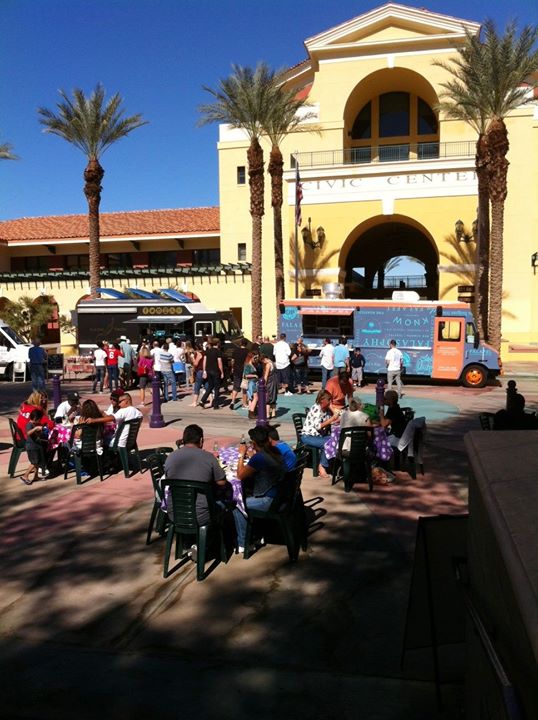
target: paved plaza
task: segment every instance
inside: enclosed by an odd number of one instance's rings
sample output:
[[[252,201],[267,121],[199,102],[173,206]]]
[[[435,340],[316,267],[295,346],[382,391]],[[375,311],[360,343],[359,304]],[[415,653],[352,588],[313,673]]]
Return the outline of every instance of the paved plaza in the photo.
[[[197,583],[193,563],[162,580],[163,541],[157,538],[146,547],[145,534],[152,504],[152,487],[148,471],[125,480],[122,474],[76,486],[73,473],[25,487],[18,478],[7,479],[10,438],[7,417],[15,417],[18,404],[29,393],[29,385],[1,383],[0,454],[2,541],[0,545],[0,630],[2,638],[2,718],[55,719],[235,718],[328,718],[382,720],[459,718],[464,692],[459,651],[442,657],[444,710],[437,710],[429,652],[410,653],[402,670],[400,659],[417,520],[419,516],[466,513],[468,467],[462,440],[466,431],[479,429],[478,413],[503,408],[508,372],[499,385],[471,391],[459,387],[408,385],[403,402],[427,417],[426,474],[415,479],[400,471],[393,486],[376,486],[371,494],[365,485],[356,485],[350,494],[306,471],[302,487],[312,523],[309,550],[291,564],[284,546],[267,545],[246,561],[239,555],[216,567],[204,582]],[[241,411],[192,409],[188,396],[163,406],[166,428],[150,429],[147,416],[138,443],[144,449],[173,445],[185,425],[195,421],[205,428],[206,448],[235,442],[252,424]],[[315,396],[279,397],[278,418],[282,439],[294,441],[291,414]],[[513,371],[529,407],[538,407],[538,384],[530,373]],[[80,381],[63,385],[87,395],[91,383]],[[359,393],[366,402],[374,398],[372,384]],[[104,409],[108,404],[107,395],[95,398]],[[17,475],[26,467],[26,456],[21,457]]]

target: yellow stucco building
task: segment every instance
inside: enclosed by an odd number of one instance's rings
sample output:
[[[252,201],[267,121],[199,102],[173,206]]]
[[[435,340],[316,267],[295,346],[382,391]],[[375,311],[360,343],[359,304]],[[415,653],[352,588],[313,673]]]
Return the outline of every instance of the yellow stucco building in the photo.
[[[436,109],[446,72],[432,63],[448,59],[465,39],[465,31],[478,32],[479,23],[390,3],[305,40],[307,60],[287,70],[287,83],[309,102],[314,117],[303,124],[319,131],[291,133],[281,147],[285,162],[285,205],[283,209],[287,296],[295,296],[295,254],[298,250],[297,275],[299,296],[322,296],[336,284],[350,297],[390,297],[393,288],[415,289],[422,297],[456,299],[459,285],[473,284],[468,242],[476,216],[477,190],[474,162],[476,137],[470,127],[440,115]],[[170,285],[196,293],[209,308],[234,310],[248,337],[251,332],[250,291],[251,225],[246,150],[248,142],[241,130],[219,127],[219,208],[103,214],[102,228],[103,286],[122,288],[134,285],[151,289]],[[538,360],[538,280],[531,266],[531,257],[538,249],[536,196],[538,188],[538,102],[530,102],[507,118],[510,143],[508,189],[505,216],[503,360]],[[55,296],[61,314],[75,309],[77,300],[86,293],[87,232],[84,215],[61,218],[30,218],[0,223],[0,293],[5,298],[44,294]],[[263,324],[266,334],[277,332],[270,180],[266,175],[266,210],[263,222]],[[414,271],[386,277],[387,261],[407,255],[418,260]],[[302,184],[302,222],[295,242],[296,164]],[[457,243],[450,244],[458,220]],[[271,147],[264,142],[266,162]],[[74,341],[64,335],[63,345]]]

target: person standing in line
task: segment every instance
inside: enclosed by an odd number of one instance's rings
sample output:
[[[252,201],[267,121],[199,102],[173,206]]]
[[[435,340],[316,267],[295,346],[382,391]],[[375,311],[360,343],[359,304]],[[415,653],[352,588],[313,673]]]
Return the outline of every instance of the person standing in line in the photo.
[[[125,335],[121,336],[119,345],[123,355],[123,359],[119,359],[118,365],[121,370],[122,378],[122,383],[125,388],[129,388],[132,381],[132,371],[134,351],[128,338]]]
[[[322,390],[324,390],[328,379],[332,376],[334,369],[334,348],[329,338],[325,338],[323,341],[323,345],[320,352],[320,362],[322,373]]]
[[[243,371],[246,359],[249,354],[248,347],[248,342],[244,337],[240,342],[239,347],[234,345],[231,363],[232,361],[232,381],[233,385],[230,406],[231,411],[235,408],[235,404],[238,393],[242,393],[242,405],[247,406],[246,391],[246,387],[242,389],[243,377]]]
[[[191,407],[197,407],[201,389],[204,383],[203,376],[203,371],[204,353],[201,344],[195,344],[195,346],[191,360],[193,371],[193,390],[192,401],[190,404]]]
[[[389,349],[385,357],[385,362],[387,369],[387,390],[391,390],[393,383],[396,382],[397,391],[399,399],[403,396],[401,375],[403,360],[403,356],[400,350],[396,347],[397,343],[393,338],[389,344]]]
[[[283,393],[289,397],[293,394],[289,391],[291,362],[290,361],[291,353],[291,348],[287,342],[285,333],[281,333],[278,342],[275,343],[274,348],[274,354],[279,388],[282,389]]]
[[[119,371],[118,364],[119,358],[123,356],[122,352],[118,343],[110,345],[107,352],[107,363],[109,378],[110,388],[119,389]]]
[[[363,386],[363,378],[365,363],[365,358],[361,351],[361,348],[355,347],[353,352],[350,357],[351,373],[354,386],[359,388]]]
[[[334,366],[337,371],[341,369],[349,370],[349,351],[347,347],[347,337],[343,337],[339,339],[338,343],[334,349]]]
[[[146,394],[146,388],[153,375],[153,361],[147,341],[143,340],[140,346],[139,351],[137,369],[137,373],[139,382],[140,396],[140,407],[145,406]]]
[[[292,350],[291,360],[292,364],[293,390],[298,390],[299,394],[306,393],[310,394],[308,383],[308,359],[309,351],[303,341],[303,337],[300,337]]]
[[[151,349],[150,353],[153,358],[153,366],[154,372],[160,384],[161,378],[161,368],[159,358],[161,350],[160,343],[158,340],[154,340],[152,349]]]
[[[275,360],[274,353],[274,346],[269,337],[270,336],[264,336],[263,341],[259,346],[259,353],[263,355],[273,361]]]
[[[164,402],[168,402],[170,398],[169,395],[169,389],[170,383],[172,388],[172,401],[177,401],[177,386],[176,377],[173,368],[174,358],[173,354],[169,351],[169,347],[167,342],[165,342],[162,347],[159,354],[159,361],[163,383],[163,388]]]
[[[41,347],[41,339],[36,337],[33,341],[28,353],[28,357],[30,364],[30,373],[33,391],[45,390],[46,366],[47,368],[48,355],[45,349]]]
[[[93,353],[94,359],[94,366],[95,370],[92,393],[96,393],[98,383],[99,385],[99,390],[100,394],[103,394],[104,381],[106,370],[106,362],[107,354],[103,348],[103,342],[101,341],[97,343],[98,347]]]
[[[205,353],[203,367],[203,378],[207,380],[207,386],[199,405],[204,407],[212,391],[213,393],[213,402],[212,406],[215,410],[219,408],[220,385],[224,375],[224,371],[222,353],[219,347],[219,342],[218,338],[212,338],[209,346]]]

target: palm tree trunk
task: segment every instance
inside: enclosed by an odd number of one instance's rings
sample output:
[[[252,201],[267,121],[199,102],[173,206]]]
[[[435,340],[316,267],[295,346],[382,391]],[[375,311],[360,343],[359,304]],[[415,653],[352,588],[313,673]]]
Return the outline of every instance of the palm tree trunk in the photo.
[[[271,177],[271,201],[273,209],[274,241],[275,269],[275,286],[276,292],[277,322],[279,317],[279,306],[285,296],[284,269],[283,246],[282,221],[283,187],[283,168],[284,164],[282,154],[278,145],[273,145],[271,151],[268,171]]]
[[[88,202],[89,236],[89,259],[90,297],[97,297],[97,289],[100,285],[100,242],[99,209],[102,188],[101,183],[104,175],[104,171],[96,158],[91,158],[84,172],[84,177],[85,181],[84,192]]]
[[[490,161],[488,165],[488,181],[491,206],[490,265],[490,301],[488,334],[489,342],[500,353],[502,332],[503,256],[504,206],[507,194],[507,176],[509,163],[506,157],[509,147],[507,130],[504,121],[500,118],[494,118],[491,122],[487,132],[490,155]]]
[[[489,202],[488,179],[488,170],[489,154],[486,135],[481,134],[478,139],[476,147],[475,163],[478,185],[478,236],[475,240],[477,244],[475,290],[477,314],[477,326],[479,334],[482,339],[487,340],[488,336],[489,283],[490,236]]]
[[[247,155],[249,170],[250,202],[250,211],[252,219],[252,259],[251,292],[252,336],[256,337],[262,334],[262,218],[264,214],[264,197],[263,150],[257,138],[253,138],[247,151]]]

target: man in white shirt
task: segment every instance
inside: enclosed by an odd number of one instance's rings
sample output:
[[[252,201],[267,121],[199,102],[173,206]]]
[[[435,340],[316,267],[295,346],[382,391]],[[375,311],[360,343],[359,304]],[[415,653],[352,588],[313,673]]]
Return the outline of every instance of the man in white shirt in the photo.
[[[54,414],[54,418],[57,423],[67,421],[72,423],[77,416],[80,415],[81,408],[80,401],[80,395],[76,392],[69,392],[67,395],[67,400],[59,404]]]
[[[156,376],[160,381],[161,373],[161,366],[159,357],[161,352],[160,342],[156,340],[153,342],[153,346],[150,353],[153,358],[153,369]]]
[[[329,339],[325,337],[320,353],[320,362],[322,373],[322,388],[324,390],[328,379],[332,376],[334,368],[334,347]]]
[[[279,385],[282,388],[285,395],[291,396],[292,394],[288,389],[290,377],[291,362],[290,364],[291,349],[286,340],[286,334],[281,332],[279,341],[275,343],[273,351],[275,359],[275,364],[277,372],[277,377]]]
[[[126,443],[129,432],[129,424],[121,428],[119,426],[126,421],[134,420],[143,418],[142,413],[136,408],[132,406],[132,399],[129,393],[124,393],[118,400],[119,410],[110,415],[105,415],[98,418],[87,418],[84,422],[88,424],[116,422],[118,428],[115,433],[121,432],[117,445],[119,447],[126,447]],[[115,441],[115,435],[110,444],[113,445]]]
[[[96,393],[97,385],[99,382],[99,391],[101,395],[103,392],[103,387],[106,370],[106,362],[107,354],[103,347],[103,341],[97,343],[98,345],[97,349],[93,352],[94,358],[94,366],[95,370],[92,393]]]
[[[403,396],[402,388],[401,373],[403,360],[403,356],[400,350],[396,348],[396,340],[390,340],[389,349],[385,357],[385,361],[387,369],[387,390],[391,389],[394,382],[396,382],[397,391],[400,398]]]

